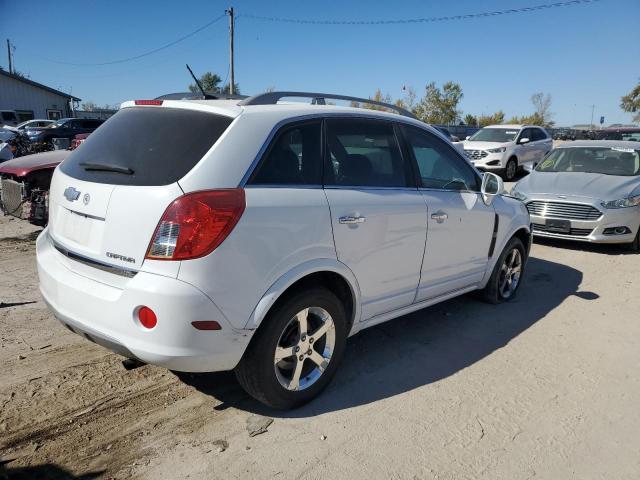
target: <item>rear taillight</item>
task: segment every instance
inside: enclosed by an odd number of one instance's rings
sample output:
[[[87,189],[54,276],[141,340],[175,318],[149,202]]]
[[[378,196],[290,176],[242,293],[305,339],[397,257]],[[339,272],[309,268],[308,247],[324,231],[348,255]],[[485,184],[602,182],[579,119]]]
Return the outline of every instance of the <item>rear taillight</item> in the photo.
[[[180,197],[171,203],[164,213],[155,231],[145,258],[160,260],[185,260],[201,257],[209,254],[222,243],[236,225],[245,209],[245,196],[243,188],[194,192]]]

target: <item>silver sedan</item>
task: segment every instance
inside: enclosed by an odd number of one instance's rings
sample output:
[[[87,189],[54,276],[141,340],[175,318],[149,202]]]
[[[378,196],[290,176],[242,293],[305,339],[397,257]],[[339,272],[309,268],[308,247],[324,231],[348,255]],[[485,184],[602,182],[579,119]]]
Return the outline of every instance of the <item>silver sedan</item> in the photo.
[[[626,243],[635,251],[640,251],[640,143],[632,141],[578,141],[562,145],[551,151],[532,173],[516,184],[511,194],[524,202],[530,214],[534,235],[598,243]]]

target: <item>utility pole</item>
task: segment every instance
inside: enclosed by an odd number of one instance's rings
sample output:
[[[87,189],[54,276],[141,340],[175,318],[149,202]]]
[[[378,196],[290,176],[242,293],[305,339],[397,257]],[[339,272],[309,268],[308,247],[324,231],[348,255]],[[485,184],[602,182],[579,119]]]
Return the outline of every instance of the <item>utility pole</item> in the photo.
[[[591,120],[590,127],[592,127],[594,126],[593,122],[593,118],[594,114],[595,105],[590,105],[591,107]]]
[[[11,47],[11,43],[9,39],[7,39],[7,49],[8,57],[9,69],[9,73],[13,74],[13,63]]]
[[[230,76],[229,91],[230,95],[234,95],[235,80],[234,69],[234,9],[235,8],[231,7],[224,12],[229,15],[230,46]]]

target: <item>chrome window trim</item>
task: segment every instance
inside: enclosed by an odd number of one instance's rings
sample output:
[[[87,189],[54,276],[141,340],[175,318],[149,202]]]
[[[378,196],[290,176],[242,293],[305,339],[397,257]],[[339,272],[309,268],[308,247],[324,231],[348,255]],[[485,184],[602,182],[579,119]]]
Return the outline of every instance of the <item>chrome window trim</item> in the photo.
[[[433,134],[435,129],[429,125],[418,120],[410,121],[411,117],[403,117],[399,115],[397,119],[378,116],[365,113],[347,112],[319,112],[289,117],[276,123],[269,133],[238,185],[238,188],[245,188],[250,186],[247,183],[267,149],[280,129],[290,124],[312,120],[323,120],[329,118],[349,118],[366,119],[389,122],[390,123],[398,123],[419,128],[429,133]],[[459,154],[464,161],[467,161],[465,157]],[[451,147],[454,152],[458,152],[455,148]],[[264,187],[255,185],[251,187]]]

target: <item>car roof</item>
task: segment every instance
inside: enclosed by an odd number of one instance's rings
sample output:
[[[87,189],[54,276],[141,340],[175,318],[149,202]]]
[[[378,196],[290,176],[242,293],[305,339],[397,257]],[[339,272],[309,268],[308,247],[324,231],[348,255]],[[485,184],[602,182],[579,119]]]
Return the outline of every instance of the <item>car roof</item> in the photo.
[[[427,124],[416,119],[385,111],[338,105],[322,105],[299,102],[291,102],[281,101],[276,104],[262,105],[240,105],[237,99],[213,100],[162,100],[162,107],[171,108],[184,108],[215,113],[234,118],[242,114],[267,114],[276,121],[281,121],[290,118],[300,117],[308,115],[352,115],[411,123],[424,128]],[[127,101],[122,104],[121,108],[136,107],[135,101]],[[159,108],[152,105],[150,106],[142,106],[142,108]]]
[[[577,140],[569,143],[564,143],[555,147],[556,149],[578,147],[593,147],[618,148],[640,150],[640,142],[634,141],[612,140]]]
[[[520,129],[526,126],[527,125],[515,124],[497,124],[493,125],[489,125],[482,128],[492,128],[511,129]]]

